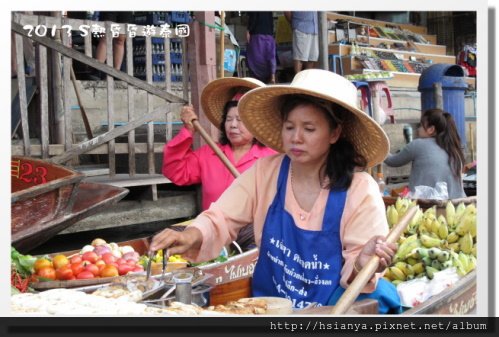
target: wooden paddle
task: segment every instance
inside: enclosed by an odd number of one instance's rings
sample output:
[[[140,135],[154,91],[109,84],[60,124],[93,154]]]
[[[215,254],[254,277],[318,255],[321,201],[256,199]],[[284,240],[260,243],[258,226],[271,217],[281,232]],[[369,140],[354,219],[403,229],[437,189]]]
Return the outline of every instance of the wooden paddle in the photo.
[[[372,277],[372,276],[376,271],[379,265],[379,257],[375,254],[369,261],[359,272],[340,298],[331,311],[331,314],[336,315],[340,315],[345,313],[355,301],[362,290]],[[399,222],[391,230],[387,237],[386,242],[391,243],[397,242],[399,238],[416,212],[419,207],[417,206],[412,206],[407,211]]]
[[[210,147],[220,159],[229,170],[236,179],[240,174],[234,166],[220,149],[210,136],[201,125],[197,119],[193,119],[191,122],[196,130],[199,132],[202,137]]]

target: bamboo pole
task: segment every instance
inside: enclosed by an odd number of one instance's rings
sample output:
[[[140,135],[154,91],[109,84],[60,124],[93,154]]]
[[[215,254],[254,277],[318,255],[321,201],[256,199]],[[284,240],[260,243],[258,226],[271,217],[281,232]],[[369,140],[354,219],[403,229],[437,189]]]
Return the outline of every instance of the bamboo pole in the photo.
[[[379,257],[375,254],[364,267],[359,272],[332,309],[331,314],[336,315],[344,314],[354,302],[362,290],[369,281],[379,266]],[[416,212],[419,207],[417,206],[411,206],[399,222],[392,229],[386,238],[386,242],[391,243],[397,242],[399,238]]]
[[[201,125],[197,119],[193,119],[192,123],[195,129],[199,132],[202,137],[210,147],[220,159],[229,170],[236,179],[240,174],[237,170],[220,149]]]
[[[222,27],[220,34],[220,72],[219,77],[222,78],[224,77],[224,44],[225,34],[224,30],[225,24],[225,13],[224,11],[220,11],[220,19],[221,29]]]

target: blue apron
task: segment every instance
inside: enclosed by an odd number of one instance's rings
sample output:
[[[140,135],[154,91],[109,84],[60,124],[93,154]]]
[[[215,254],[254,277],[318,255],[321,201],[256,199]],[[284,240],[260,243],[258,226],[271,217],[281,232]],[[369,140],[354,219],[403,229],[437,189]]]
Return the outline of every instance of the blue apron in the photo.
[[[253,296],[273,296],[289,298],[295,308],[302,308],[315,301],[320,305],[334,305],[345,290],[339,285],[341,268],[343,264],[342,251],[342,246],[339,233],[341,220],[346,198],[346,190],[331,189],[327,202],[322,231],[314,231],[304,230],[296,226],[292,217],[284,208],[286,191],[286,186],[290,162],[289,157],[285,156],[281,165],[278,178],[276,195],[270,207],[264,224],[258,261],[253,275],[252,284]],[[376,290],[372,293],[359,295],[357,299],[372,298],[378,300],[379,306],[379,313],[400,313],[402,308],[398,294],[394,285],[380,278]]]
[[[270,207],[264,224],[258,261],[253,276],[252,284],[253,296],[273,296],[289,298],[295,308],[303,308],[312,302],[316,302],[321,305],[326,305],[330,297],[339,285],[340,273],[342,266],[342,248],[339,231],[341,218],[346,198],[346,190],[331,190],[328,197],[322,231],[305,230],[296,226],[292,217],[284,208],[286,191],[286,186],[290,162],[289,157],[285,156],[281,165],[277,185],[277,193]]]

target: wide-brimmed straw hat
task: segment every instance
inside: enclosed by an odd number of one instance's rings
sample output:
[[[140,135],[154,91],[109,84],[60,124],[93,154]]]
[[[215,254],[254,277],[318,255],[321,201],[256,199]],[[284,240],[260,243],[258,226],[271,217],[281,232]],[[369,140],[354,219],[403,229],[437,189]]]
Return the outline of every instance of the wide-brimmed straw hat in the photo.
[[[273,85],[254,89],[244,95],[238,103],[239,114],[246,127],[259,141],[277,151],[284,153],[281,134],[282,125],[281,110],[286,95],[305,95],[314,97],[333,104],[333,111],[342,115],[342,136],[351,142],[357,151],[365,157],[369,168],[383,161],[389,152],[389,140],[382,128],[370,117],[357,107],[357,89],[350,81],[341,76],[329,71],[316,69],[300,71],[289,85]]]
[[[266,86],[263,82],[253,78],[247,78],[227,77],[214,80],[207,84],[203,90],[201,96],[201,105],[206,116],[212,124],[214,124],[219,129],[221,124],[223,115],[223,109],[226,103],[232,100],[238,101],[241,98],[240,91],[247,91],[256,88]]]

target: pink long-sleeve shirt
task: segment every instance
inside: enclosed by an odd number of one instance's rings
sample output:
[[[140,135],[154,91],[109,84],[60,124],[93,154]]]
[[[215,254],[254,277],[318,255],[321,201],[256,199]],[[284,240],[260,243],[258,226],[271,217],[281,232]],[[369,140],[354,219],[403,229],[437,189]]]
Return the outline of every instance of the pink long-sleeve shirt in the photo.
[[[237,179],[210,208],[199,215],[190,226],[198,228],[202,233],[203,241],[199,251],[190,251],[183,255],[194,261],[205,261],[218,256],[221,248],[235,239],[239,230],[247,224],[254,223],[255,243],[260,246],[263,228],[268,209],[277,193],[277,179],[283,155],[279,154],[258,160],[255,164]],[[368,174],[364,172],[356,172],[353,177],[352,183],[348,190],[345,205],[340,224],[340,238],[342,243],[344,263],[341,273],[340,284],[345,288],[352,272],[355,260],[366,241],[375,235],[387,235],[389,230],[385,213],[385,207],[375,180]],[[321,230],[329,190],[323,188],[310,212],[302,210],[295,198],[288,175],[285,203],[285,208],[292,216],[297,226],[306,230]],[[374,291],[377,281],[382,275],[377,273],[364,288],[363,292],[370,292]]]
[[[163,160],[162,173],[175,184],[182,185],[202,184],[202,206],[203,210],[208,209],[211,204],[217,200],[220,196],[230,185],[234,181],[234,177],[210,147],[205,145],[196,150],[192,150],[193,137],[191,131],[184,127],[180,131],[174,138],[165,145],[163,153]],[[267,147],[257,145],[253,145],[249,151],[236,163],[234,159],[233,151],[230,145],[224,145],[218,144],[219,147],[229,160],[241,174],[254,164],[257,159],[276,153],[277,152]]]

